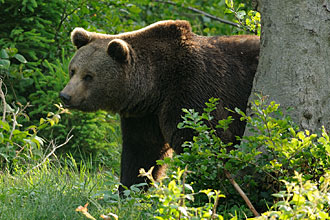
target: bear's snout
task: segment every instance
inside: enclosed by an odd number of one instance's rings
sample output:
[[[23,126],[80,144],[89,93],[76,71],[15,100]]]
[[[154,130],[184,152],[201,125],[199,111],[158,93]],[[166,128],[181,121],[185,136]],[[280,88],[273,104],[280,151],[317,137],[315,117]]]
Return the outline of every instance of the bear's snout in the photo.
[[[71,97],[71,96],[65,93],[61,92],[59,94],[60,99],[62,100],[64,104],[68,105],[70,103]]]

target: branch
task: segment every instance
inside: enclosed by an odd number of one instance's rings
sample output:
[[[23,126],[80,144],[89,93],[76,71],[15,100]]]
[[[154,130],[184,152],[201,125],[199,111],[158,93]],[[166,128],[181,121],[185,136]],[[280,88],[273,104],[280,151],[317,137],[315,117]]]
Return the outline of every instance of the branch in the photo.
[[[58,42],[58,37],[59,33],[64,21],[68,18],[68,16],[72,15],[75,11],[79,10],[87,1],[87,0],[83,1],[82,2],[77,7],[70,11],[71,12],[66,13],[67,11],[67,9],[69,1],[67,1],[64,7],[63,12],[61,16],[61,19],[55,31],[55,34],[54,39],[57,44]],[[60,45],[57,45],[58,48],[60,48]]]
[[[226,170],[224,170],[224,172],[226,176],[237,191],[244,200],[248,206],[249,208],[253,213],[256,217],[260,216],[260,215],[256,210],[252,204],[249,199],[233,178],[230,173]]]
[[[180,206],[184,206],[185,204],[185,185],[186,177],[188,170],[188,165],[186,165],[185,168],[183,175],[182,186],[183,184],[182,194],[183,194],[180,200],[179,204]],[[179,220],[181,219],[181,211],[179,211]]]
[[[0,77],[0,94],[3,105],[3,111],[2,120],[4,123],[6,116],[6,108],[7,102],[6,104],[5,96],[2,90],[2,87],[3,81]]]
[[[72,128],[67,135],[65,142],[57,146],[56,146],[52,140],[50,143],[50,145],[53,145],[53,149],[52,150],[43,160],[43,161],[32,168],[25,173],[26,174],[35,169],[39,167],[46,162],[47,159],[53,154],[54,154],[55,151],[61,147],[67,144],[73,136],[74,135],[69,136],[72,130]]]
[[[18,108],[17,112],[16,112],[12,114],[13,116],[13,122],[12,129],[10,133],[9,139],[10,141],[11,140],[14,132],[16,128],[17,122],[17,115],[19,110]],[[9,141],[7,143],[7,148],[9,145]]]
[[[216,198],[212,211],[211,219],[214,219],[216,216],[216,211],[218,204],[219,200],[220,196],[219,198],[220,191],[216,191]]]
[[[203,11],[195,8],[193,7],[187,6],[186,8],[182,3],[181,7],[188,10],[204,15],[204,16],[209,18],[220,22],[226,24],[236,27],[241,28],[241,26],[239,24],[223,19],[210,14]],[[176,6],[178,6],[179,5],[174,2],[170,1],[155,0],[153,1],[165,4],[168,4]]]

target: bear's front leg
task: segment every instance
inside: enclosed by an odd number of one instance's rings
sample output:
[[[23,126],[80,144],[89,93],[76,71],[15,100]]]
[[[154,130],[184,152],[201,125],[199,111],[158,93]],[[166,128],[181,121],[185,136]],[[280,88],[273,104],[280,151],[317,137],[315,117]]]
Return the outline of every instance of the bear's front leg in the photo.
[[[146,178],[138,177],[140,168],[143,168],[147,171],[154,166],[153,177],[156,181],[160,177],[165,169],[163,167],[156,165],[156,161],[172,155],[172,151],[169,146],[164,140],[164,138],[160,130],[159,125],[158,117],[154,115],[149,115],[144,117],[121,117],[121,127],[122,131],[123,147],[121,161],[121,175],[120,180],[123,185],[130,187],[131,185],[143,182],[147,182]]]

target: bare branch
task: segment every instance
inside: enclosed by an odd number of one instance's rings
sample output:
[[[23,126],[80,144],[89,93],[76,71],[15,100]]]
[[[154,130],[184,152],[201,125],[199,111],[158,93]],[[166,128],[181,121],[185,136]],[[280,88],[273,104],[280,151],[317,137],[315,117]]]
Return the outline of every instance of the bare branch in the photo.
[[[226,24],[240,28],[242,27],[239,24],[223,19],[210,14],[203,11],[195,8],[193,7],[187,6],[187,7],[182,4],[181,7],[189,10],[200,14],[211,19],[218,21],[222,23]],[[168,4],[176,6],[181,6],[176,3],[171,1],[153,0],[156,2],[162,3],[164,4]]]
[[[212,211],[211,219],[214,219],[216,216],[216,211],[218,204],[220,196],[219,197],[220,191],[216,191],[216,198]]]
[[[3,123],[5,121],[6,113],[6,108],[7,102],[6,104],[5,96],[2,89],[3,80],[0,78],[0,97],[2,101],[3,105],[3,112],[2,119]]]
[[[13,115],[13,123],[9,138],[9,140],[11,140],[14,132],[16,128],[17,122],[17,115],[19,110],[18,108],[17,112],[15,112],[11,115]],[[7,145],[8,148],[10,142],[8,140]]]
[[[260,215],[256,210],[252,204],[249,199],[240,187],[233,178],[230,173],[226,170],[224,170],[224,172],[226,176],[237,191],[244,200],[248,206],[249,208],[253,213],[256,217],[260,216]]]
[[[186,165],[185,168],[183,175],[183,179],[182,183],[183,187],[182,192],[182,196],[179,203],[181,207],[182,206],[185,206],[185,187],[186,177],[188,170],[188,165]],[[181,211],[179,211],[179,220],[181,219]]]
[[[51,155],[55,153],[55,151],[68,143],[73,136],[72,134],[70,137],[70,134],[72,130],[72,128],[67,135],[65,142],[57,146],[55,144],[53,140],[49,144],[53,146],[53,148],[49,154],[47,154],[47,155],[43,160],[43,161],[32,168],[25,173],[26,174],[35,169],[39,167],[46,162],[46,161]]]
[[[85,0],[81,2],[77,7],[73,9],[69,12],[67,14],[67,9],[69,1],[67,1],[63,9],[62,16],[61,14],[61,19],[55,31],[55,35],[54,40],[57,41],[58,41],[58,37],[59,33],[64,21],[71,15],[81,8],[87,1],[88,0]],[[59,45],[58,46],[59,48]]]

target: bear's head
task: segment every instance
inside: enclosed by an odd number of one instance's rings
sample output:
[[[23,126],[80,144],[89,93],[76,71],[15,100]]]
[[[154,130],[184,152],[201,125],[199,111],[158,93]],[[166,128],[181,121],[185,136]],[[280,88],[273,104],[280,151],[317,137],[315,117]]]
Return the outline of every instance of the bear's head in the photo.
[[[134,67],[133,62],[134,56],[134,52],[130,45],[125,41],[117,38],[113,35],[106,35],[89,32],[81,28],[76,28],[71,34],[71,40],[78,50],[70,62],[69,69],[70,81],[60,93],[60,97],[64,103],[68,108],[77,109],[85,111],[95,111],[101,109],[116,112],[120,111],[120,109],[125,104],[129,87],[127,78]]]
[[[187,54],[183,48],[184,42],[188,41],[193,35],[190,25],[187,21],[170,21],[161,21],[136,31],[128,32],[116,35],[101,34],[87,31],[81,28],[76,28],[71,34],[71,40],[78,50],[70,62],[69,69],[70,80],[66,86],[60,93],[60,97],[68,108],[77,109],[84,111],[95,111],[100,109],[127,115],[139,115],[157,111],[158,106],[163,98],[165,93],[161,92],[170,88],[167,87],[172,83],[163,83],[166,82],[173,82],[172,78],[175,77],[176,63],[182,65],[181,61],[177,58],[178,54]]]

